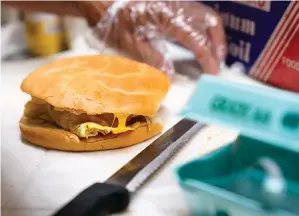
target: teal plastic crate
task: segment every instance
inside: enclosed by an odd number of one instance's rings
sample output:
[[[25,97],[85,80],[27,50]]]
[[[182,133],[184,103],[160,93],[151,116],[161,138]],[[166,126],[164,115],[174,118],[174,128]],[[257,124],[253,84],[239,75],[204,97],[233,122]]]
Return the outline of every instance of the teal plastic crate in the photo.
[[[194,95],[181,114],[187,117],[201,122],[218,124],[234,128],[240,133],[237,139],[216,151],[181,166],[176,171],[176,176],[185,194],[187,200],[195,215],[206,216],[231,216],[288,215],[292,216],[299,215],[299,95],[280,90],[236,83],[225,81],[216,77],[205,75],[200,80]]]

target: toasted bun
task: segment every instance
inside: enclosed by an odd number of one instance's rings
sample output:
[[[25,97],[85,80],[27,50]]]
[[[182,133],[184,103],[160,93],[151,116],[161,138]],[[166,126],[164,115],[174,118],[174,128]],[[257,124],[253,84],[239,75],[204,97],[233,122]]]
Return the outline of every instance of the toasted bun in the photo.
[[[124,133],[117,135],[108,135],[101,137],[94,137],[86,139],[80,139],[74,134],[70,132],[56,127],[56,126],[46,122],[42,120],[35,120],[24,117],[20,121],[20,127],[23,138],[33,144],[47,148],[65,151],[91,151],[113,149],[125,147],[137,144],[153,137],[158,134],[162,131],[162,125],[158,123],[153,123],[149,129],[145,126],[140,127],[133,131]]]
[[[158,110],[161,103],[168,91],[170,83],[165,74],[151,66],[122,57],[98,55],[92,55],[88,56],[83,56],[60,59],[45,65],[32,72],[22,83],[21,89],[32,96],[42,99],[57,108],[77,114],[82,113],[86,113],[90,115],[105,113],[120,113],[150,116],[154,116]]]

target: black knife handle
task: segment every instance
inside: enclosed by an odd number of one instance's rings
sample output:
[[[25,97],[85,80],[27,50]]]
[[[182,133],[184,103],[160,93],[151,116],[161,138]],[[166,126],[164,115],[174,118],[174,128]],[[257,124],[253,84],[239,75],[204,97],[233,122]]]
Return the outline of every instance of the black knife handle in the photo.
[[[130,200],[130,194],[128,190],[124,187],[118,185],[105,183],[95,183],[83,191],[67,204],[55,213],[53,216],[102,216],[123,211],[127,208]]]

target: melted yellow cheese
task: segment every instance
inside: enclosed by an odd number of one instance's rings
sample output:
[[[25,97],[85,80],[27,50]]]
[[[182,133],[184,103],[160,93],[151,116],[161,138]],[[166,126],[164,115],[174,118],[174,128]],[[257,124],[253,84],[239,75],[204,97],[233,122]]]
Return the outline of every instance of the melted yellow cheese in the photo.
[[[139,127],[140,123],[139,121],[135,123],[131,126],[126,126],[126,121],[129,115],[121,114],[114,114],[114,118],[113,123],[116,117],[118,120],[118,125],[119,126],[115,127],[104,126],[97,123],[91,122],[87,122],[77,125],[71,129],[71,132],[82,138],[87,138],[93,136],[97,136],[99,132],[100,133],[104,135],[110,133],[117,134],[122,133],[128,131],[134,130]]]
[[[127,131],[126,121],[129,115],[125,114],[114,114],[114,118],[117,118],[118,120],[118,126],[117,128],[113,128],[112,133],[115,134],[123,133],[123,132]]]
[[[141,122],[137,122],[132,125],[133,126],[127,127],[127,126],[120,128],[115,128],[107,126],[103,126],[99,124],[91,122],[87,122],[80,124],[75,127],[70,131],[75,134],[79,137],[84,138],[92,137],[93,136],[97,136],[99,133],[104,135],[109,133],[112,132],[113,134],[117,134],[122,133],[128,131],[134,130],[139,127],[140,123]]]

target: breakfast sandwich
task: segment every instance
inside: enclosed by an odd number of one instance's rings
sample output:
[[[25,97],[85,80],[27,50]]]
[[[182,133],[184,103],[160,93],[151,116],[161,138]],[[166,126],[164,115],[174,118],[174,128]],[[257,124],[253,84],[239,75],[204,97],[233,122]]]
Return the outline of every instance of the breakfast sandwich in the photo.
[[[32,99],[25,104],[24,114],[19,123],[22,137],[30,143],[47,148],[68,151],[91,151],[120,148],[136,144],[153,137],[162,131],[162,124],[157,120],[156,115],[159,108],[169,89],[170,83],[166,75],[157,69],[148,65],[122,57],[99,55],[90,55],[58,59],[43,66],[34,71],[25,78],[21,85],[22,91],[30,95]]]

